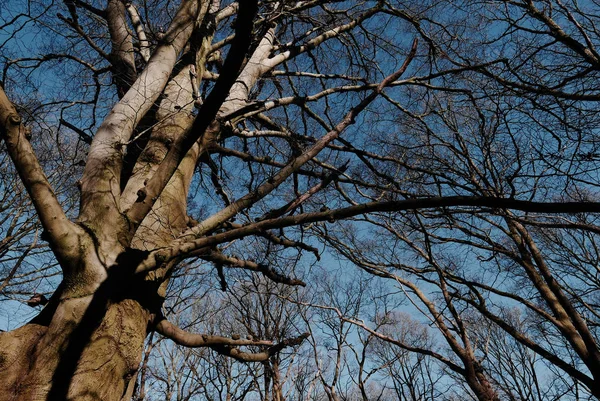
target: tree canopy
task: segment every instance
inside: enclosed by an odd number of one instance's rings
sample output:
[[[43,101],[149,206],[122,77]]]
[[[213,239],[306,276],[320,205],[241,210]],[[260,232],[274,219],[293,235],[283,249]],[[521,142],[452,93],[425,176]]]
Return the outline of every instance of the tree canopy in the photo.
[[[0,158],[0,325],[0,400],[256,399],[265,400],[578,400],[600,398],[599,300],[600,293],[598,104],[600,100],[600,5],[594,0],[493,0],[485,1],[185,0],[20,0],[0,3]]]

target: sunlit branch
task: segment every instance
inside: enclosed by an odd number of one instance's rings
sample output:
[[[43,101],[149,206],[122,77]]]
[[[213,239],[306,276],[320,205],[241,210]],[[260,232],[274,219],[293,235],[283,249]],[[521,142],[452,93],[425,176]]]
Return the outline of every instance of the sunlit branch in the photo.
[[[150,45],[148,41],[146,33],[139,14],[137,9],[134,4],[130,2],[126,4],[126,8],[130,18],[131,22],[135,29],[138,38],[140,53],[143,59],[147,62],[150,57]]]
[[[364,21],[377,13],[382,7],[381,3],[348,23],[328,30],[324,33],[310,40],[305,44],[298,46],[293,46],[290,44],[282,46],[284,51],[273,57],[268,60],[268,64],[271,69],[283,62],[315,48],[324,42],[354,28]],[[279,51],[283,49],[275,49]]]
[[[27,128],[23,126],[21,118],[13,105],[6,96],[4,90],[0,86],[0,133],[6,145],[8,153],[11,158],[22,181],[30,197],[46,233],[51,246],[60,258],[68,257],[69,252],[77,250],[71,248],[75,226],[69,221],[56,197],[54,192],[43,171],[27,137]]]
[[[150,210],[160,194],[176,170],[181,161],[194,144],[205,132],[214,121],[220,108],[237,78],[251,43],[253,23],[254,17],[257,11],[257,0],[243,2],[240,7],[236,21],[236,38],[230,48],[220,76],[212,90],[202,105],[192,126],[182,135],[176,141],[169,150],[153,176],[139,192],[141,195],[136,202],[127,213],[128,218],[134,230]]]
[[[121,190],[120,179],[124,146],[128,141],[135,127],[158,98],[168,81],[172,70],[181,51],[191,35],[197,18],[198,8],[196,1],[182,2],[182,4],[160,44],[156,49],[143,72],[123,97],[112,109],[98,130],[91,145],[82,181],[82,205],[81,216],[83,220],[93,218],[99,210],[113,210],[119,214],[118,205]]]
[[[308,335],[306,333],[294,338],[286,339],[278,343],[274,344],[270,341],[253,340],[243,339],[236,339],[219,336],[192,333],[185,331],[163,318],[157,324],[155,328],[156,331],[180,345],[193,348],[200,347],[208,347],[223,355],[229,356],[241,361],[248,362],[258,362],[267,360],[271,357],[285,348],[300,345]],[[268,347],[265,351],[253,353],[241,351],[236,347],[241,346],[259,346]]]

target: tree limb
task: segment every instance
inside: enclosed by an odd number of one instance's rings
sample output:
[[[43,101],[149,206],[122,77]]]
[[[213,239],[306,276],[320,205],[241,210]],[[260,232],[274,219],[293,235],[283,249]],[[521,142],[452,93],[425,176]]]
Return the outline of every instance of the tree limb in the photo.
[[[21,118],[13,105],[7,97],[2,87],[0,85],[0,133],[6,144],[7,150],[26,189],[32,201],[43,227],[47,234],[48,240],[52,248],[57,254],[59,261],[67,256],[68,251],[78,251],[71,249],[70,239],[75,230],[75,225],[69,221],[55,195],[53,190],[42,169],[30,143],[26,137],[27,130],[22,124]]]
[[[334,209],[321,212],[315,212],[277,218],[253,223],[222,233],[196,239],[189,239],[192,235],[188,230],[174,244],[172,248],[164,249],[150,253],[150,258],[140,265],[137,273],[153,269],[156,264],[155,258],[160,254],[159,260],[169,260],[183,256],[198,249],[249,236],[261,231],[323,221],[335,221],[369,213],[382,212],[396,212],[436,208],[459,207],[480,207],[503,210],[508,209],[537,213],[600,213],[600,202],[536,202],[505,198],[474,196],[451,196],[401,200],[397,201],[379,202],[366,203],[339,209]]]
[[[214,87],[203,103],[193,124],[171,147],[153,176],[148,181],[144,188],[140,190],[143,194],[127,213],[128,220],[132,223],[132,230],[136,228],[151,209],[158,197],[185,156],[194,144],[205,132],[213,122],[237,78],[251,44],[253,21],[257,11],[257,0],[249,0],[240,4],[236,25],[236,38],[232,44],[220,75]]]
[[[188,332],[171,323],[164,318],[161,317],[155,328],[156,331],[180,345],[193,348],[200,347],[208,347],[223,355],[229,356],[241,361],[248,362],[258,362],[267,360],[272,356],[279,352],[284,348],[299,345],[308,337],[308,332],[297,337],[286,339],[274,345],[271,341],[260,340],[238,339],[202,334],[197,334]],[[264,346],[269,347],[264,351],[255,353],[239,351],[238,346]]]
[[[135,64],[133,44],[133,38],[127,26],[126,14],[126,10],[125,6],[121,0],[109,0],[106,10],[106,18],[110,35],[111,45],[110,61],[112,66],[112,74],[118,91],[119,97],[123,96],[135,81],[137,76]]]
[[[93,220],[99,212],[120,215],[119,200],[121,192],[120,180],[124,147],[136,126],[158,98],[166,85],[179,55],[192,33],[199,12],[197,1],[185,1],[173,19],[169,28],[144,70],[124,96],[112,109],[98,130],[91,145],[82,180],[80,221]]]
[[[130,18],[131,22],[135,29],[138,38],[140,54],[146,63],[150,57],[150,47],[140,16],[136,7],[131,2],[127,2],[125,5]]]

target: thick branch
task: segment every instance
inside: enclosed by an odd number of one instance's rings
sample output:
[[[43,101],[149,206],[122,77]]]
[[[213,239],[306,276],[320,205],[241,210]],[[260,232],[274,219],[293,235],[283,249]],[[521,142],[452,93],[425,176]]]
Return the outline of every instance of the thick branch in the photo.
[[[7,150],[30,197],[44,229],[47,233],[49,243],[59,259],[66,257],[70,244],[67,240],[74,231],[74,225],[69,221],[55,195],[53,190],[42,169],[30,143],[26,137],[26,129],[21,123],[21,118],[13,105],[7,97],[2,87],[0,87],[0,133],[6,144]]]
[[[243,352],[236,348],[232,348],[227,346],[213,346],[210,348],[223,355],[228,356],[243,362],[261,362],[267,360],[285,348],[300,345],[309,335],[307,332],[297,337],[284,340],[279,343],[269,347],[266,351],[254,353]]]
[[[243,339],[235,339],[226,337],[204,334],[190,333],[173,324],[164,318],[162,318],[156,325],[155,330],[159,333],[172,340],[176,343],[183,346],[190,347],[230,346],[247,346],[251,345],[258,346],[271,346],[274,344],[270,341],[262,341]]]
[[[120,212],[118,202],[121,190],[120,180],[122,164],[123,150],[135,127],[155,102],[167,83],[178,56],[187,42],[193,30],[198,14],[197,1],[187,1],[182,4],[163,39],[162,44],[158,46],[144,70],[122,99],[115,105],[100,127],[93,140],[82,180],[82,199],[81,220],[93,220],[99,212],[106,213],[107,211]]]
[[[112,73],[120,98],[124,95],[136,79],[136,72],[133,47],[133,38],[128,29],[125,14],[126,13],[125,6],[121,0],[109,0],[106,10],[106,18],[108,25],[112,47],[111,48],[110,60],[112,65]]]
[[[180,345],[188,347],[209,347],[221,354],[232,357],[238,360],[246,362],[258,362],[267,360],[272,356],[279,352],[284,348],[299,345],[308,337],[307,332],[297,337],[284,340],[274,345],[271,341],[265,341],[234,339],[225,337],[202,334],[196,334],[185,331],[169,322],[164,318],[159,321],[155,328],[156,331]],[[269,347],[265,351],[256,353],[245,352],[238,350],[237,346],[265,346]]]
[[[198,116],[190,129],[180,136],[170,149],[153,176],[142,191],[145,196],[140,196],[139,201],[134,204],[127,214],[128,218],[132,225],[132,229],[136,228],[151,209],[160,194],[165,187],[181,161],[194,144],[205,132],[213,122],[220,108],[237,78],[251,44],[253,21],[257,11],[257,0],[252,0],[241,3],[236,23],[236,39],[232,44],[220,75],[213,89],[206,99],[198,112]]]

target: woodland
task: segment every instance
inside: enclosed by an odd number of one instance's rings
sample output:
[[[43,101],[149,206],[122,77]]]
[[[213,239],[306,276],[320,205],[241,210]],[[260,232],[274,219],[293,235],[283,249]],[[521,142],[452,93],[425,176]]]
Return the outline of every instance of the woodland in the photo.
[[[567,401],[600,399],[600,49],[600,0],[0,0],[0,401],[76,400],[257,401]]]

